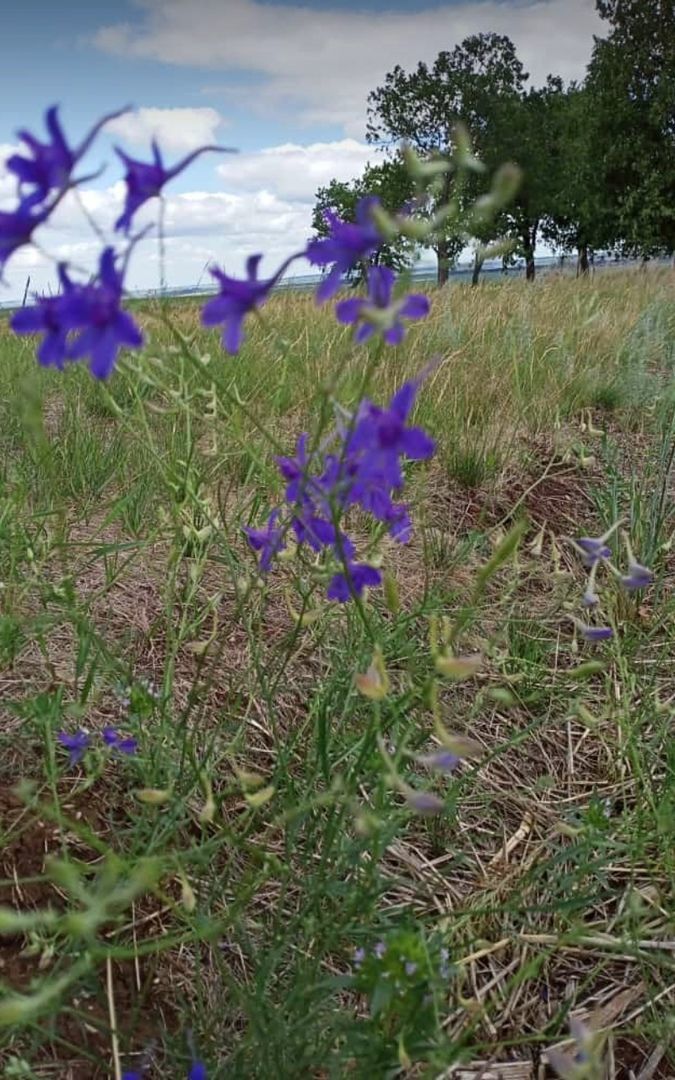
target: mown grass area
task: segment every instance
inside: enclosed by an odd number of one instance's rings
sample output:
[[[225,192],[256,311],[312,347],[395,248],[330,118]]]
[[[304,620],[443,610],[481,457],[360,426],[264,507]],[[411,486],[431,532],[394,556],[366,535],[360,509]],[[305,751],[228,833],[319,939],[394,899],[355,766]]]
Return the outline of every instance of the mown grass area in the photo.
[[[37,369],[33,344],[0,327],[0,852],[0,1060],[7,1076],[94,1078],[145,1067],[145,1077],[182,1077],[195,1053],[209,1063],[209,1077],[400,1076],[482,1075],[477,1062],[521,1063],[520,1076],[546,1077],[546,1049],[567,1039],[570,1016],[603,1033],[606,1076],[672,1076],[675,949],[672,920],[674,811],[673,752],[673,435],[675,431],[675,304],[671,271],[450,288],[433,295],[432,315],[396,350],[358,349],[332,312],[295,293],[272,297],[236,358],[222,353],[217,334],[200,329],[195,301],[140,306],[149,345],[102,386],[75,366],[64,373]],[[408,470],[415,534],[409,546],[377,540],[377,554],[397,588],[371,592],[363,610],[324,601],[322,571],[303,557],[284,563],[261,583],[240,526],[262,522],[283,491],[273,455],[292,451],[298,432],[327,426],[337,399],[349,408],[359,396],[371,361],[368,394],[379,402],[431,362],[414,418],[439,441],[435,460]],[[578,614],[585,573],[567,537],[602,533],[619,517],[656,579],[649,591],[628,596],[605,574],[601,584],[601,619],[615,629],[614,639],[595,646],[576,639],[570,614]],[[95,749],[72,769],[55,736],[60,730],[100,732],[108,724],[138,739],[140,751],[129,758]],[[450,777],[434,775],[417,757],[433,749],[439,723],[481,745]],[[436,675],[432,641],[451,625],[459,652],[482,657],[473,677],[456,681]],[[369,664],[378,644],[392,685],[381,701],[364,698],[353,681]],[[515,521],[529,522],[518,550],[477,590],[481,572]],[[401,784],[428,789],[444,800],[444,813],[426,819],[410,811]],[[357,517],[351,530],[367,545],[376,539]]]

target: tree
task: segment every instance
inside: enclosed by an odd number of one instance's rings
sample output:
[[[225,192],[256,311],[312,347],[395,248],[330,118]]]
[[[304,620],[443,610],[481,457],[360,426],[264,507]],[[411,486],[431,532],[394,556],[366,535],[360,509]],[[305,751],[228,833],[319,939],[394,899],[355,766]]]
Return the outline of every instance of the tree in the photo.
[[[400,158],[384,161],[375,166],[368,164],[362,176],[353,180],[345,182],[334,179],[326,186],[317,190],[311,225],[319,237],[327,235],[328,229],[325,219],[325,211],[330,210],[346,221],[353,221],[359,200],[370,195],[378,196],[385,210],[393,214],[399,211],[413,196],[413,184]],[[408,240],[402,238],[392,242],[385,241],[372,258],[373,264],[386,265],[398,271],[408,267],[414,259],[415,245]]]
[[[470,36],[450,51],[440,52],[432,67],[422,62],[410,74],[398,66],[386,75],[384,85],[369,94],[367,139],[386,147],[406,141],[424,158],[433,155],[450,158],[455,149],[455,133],[459,120],[465,124],[478,157],[482,158],[498,130],[499,103],[518,100],[528,77],[509,37],[490,33]],[[438,260],[438,285],[444,284],[447,280],[453,253],[457,249],[458,238],[455,231],[436,237],[435,248]],[[439,203],[448,203],[452,193],[452,176],[448,173],[438,194]],[[463,194],[470,200],[482,191],[480,178],[475,175]]]
[[[578,255],[578,272],[587,273],[589,269],[589,255],[593,248],[612,246],[616,233],[616,224],[608,213],[605,192],[597,160],[597,134],[593,98],[586,87],[572,83],[564,92],[558,103],[557,125],[559,148],[557,166],[551,174],[546,216],[542,225],[542,234],[546,240],[563,252],[577,251]]]
[[[595,150],[595,162],[603,192],[604,207],[599,225],[600,234],[605,246],[617,246],[644,257],[659,253],[675,251],[675,0],[596,0],[598,11],[611,24],[607,39],[596,39],[587,79],[587,89],[590,99],[588,121]]]

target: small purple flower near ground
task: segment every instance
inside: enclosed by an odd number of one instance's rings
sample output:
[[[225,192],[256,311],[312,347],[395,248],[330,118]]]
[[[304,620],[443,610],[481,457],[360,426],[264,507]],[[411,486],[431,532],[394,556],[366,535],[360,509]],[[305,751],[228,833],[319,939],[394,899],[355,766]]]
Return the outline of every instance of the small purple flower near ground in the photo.
[[[381,583],[382,577],[380,571],[367,564],[349,563],[344,572],[337,573],[333,576],[328,586],[327,597],[341,602],[346,602],[354,596],[362,596],[364,588],[377,586]]]
[[[364,947],[360,947],[355,949],[353,955],[353,962],[355,967],[359,968],[362,964],[365,958],[366,953]]]
[[[284,530],[276,524],[279,517],[280,511],[276,509],[270,513],[267,524],[264,528],[258,529],[248,526],[243,529],[248,539],[250,546],[256,551],[260,553],[259,564],[260,570],[264,573],[270,570],[272,561],[276,554],[285,549],[284,537]]]
[[[426,317],[430,310],[430,302],[426,296],[419,294],[412,294],[398,301],[392,301],[392,294],[396,276],[392,269],[382,266],[370,267],[367,274],[368,290],[368,298],[352,298],[341,301],[336,305],[336,315],[339,321],[346,324],[356,324],[355,341],[360,344],[365,342],[377,332],[381,332],[386,344],[397,345],[404,341],[405,329],[402,318],[417,319]]]
[[[411,790],[406,795],[406,801],[409,807],[416,813],[423,817],[439,815],[445,808],[445,804],[439,797],[430,792]]]
[[[57,733],[57,738],[59,742],[69,753],[69,765],[73,766],[81,761],[91,744],[91,736],[83,730],[79,730],[73,734],[62,731]]]
[[[374,947],[374,954],[378,959],[382,959],[382,958],[386,952],[386,944],[382,941],[378,941]]]
[[[188,1080],[207,1080],[207,1072],[205,1064],[202,1062],[197,1060],[191,1064],[188,1074]]]
[[[417,972],[418,968],[418,964],[412,961],[407,961],[405,964],[405,974],[410,977],[411,977]]]
[[[197,157],[206,152],[231,152],[226,148],[207,145],[195,150],[169,169],[165,167],[158,143],[153,139],[153,162],[147,163],[132,158],[117,147],[116,151],[126,168],[125,180],[126,186],[126,196],[124,209],[122,214],[115,223],[115,229],[128,235],[134,216],[141,206],[151,199],[160,196],[165,185],[188,167]]]
[[[107,747],[126,755],[132,755],[136,752],[138,747],[137,740],[132,737],[122,737],[113,727],[105,727],[102,732],[102,738]]]
[[[593,642],[608,640],[612,638],[614,633],[612,628],[607,626],[596,626],[583,623],[582,620],[574,619],[575,626],[580,634],[586,641]]]
[[[379,202],[375,197],[361,199],[356,209],[356,219],[354,223],[344,221],[330,211],[326,211],[325,219],[330,229],[330,236],[313,240],[308,244],[305,254],[311,265],[328,266],[332,264],[332,268],[316,290],[317,302],[324,302],[334,295],[342,283],[342,276],[349,271],[360,262],[370,257],[382,243],[382,237],[372,218],[372,207]]]
[[[240,348],[243,340],[243,322],[247,314],[261,307],[293,259],[286,260],[275,274],[270,279],[258,279],[258,269],[262,254],[249,256],[246,265],[246,278],[242,279],[232,278],[216,267],[209,270],[219,283],[220,289],[218,295],[206,303],[202,310],[202,324],[209,327],[224,323],[223,344],[228,353],[236,354]]]
[[[445,773],[451,773],[456,769],[460,762],[460,757],[456,754],[447,749],[440,749],[432,753],[419,756],[417,760],[421,763],[437,771]]]
[[[621,576],[620,580],[623,587],[629,591],[636,591],[647,587],[653,583],[654,579],[654,574],[649,568],[635,561],[630,561],[628,569],[628,574]]]

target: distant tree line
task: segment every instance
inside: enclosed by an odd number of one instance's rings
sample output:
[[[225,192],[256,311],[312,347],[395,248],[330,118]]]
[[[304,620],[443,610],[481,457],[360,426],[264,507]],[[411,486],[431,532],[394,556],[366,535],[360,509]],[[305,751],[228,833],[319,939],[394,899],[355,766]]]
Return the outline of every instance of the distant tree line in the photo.
[[[401,145],[408,144],[421,156],[450,158],[454,151],[458,121],[468,130],[476,157],[485,165],[484,173],[473,173],[459,196],[470,202],[486,190],[491,172],[507,160],[519,164],[523,178],[515,198],[476,240],[485,243],[502,236],[511,240],[513,255],[524,259],[528,280],[535,277],[535,248],[542,239],[563,254],[576,253],[580,273],[586,272],[594,249],[647,258],[675,253],[675,0],[596,0],[597,10],[607,22],[607,37],[596,38],[584,82],[567,84],[551,74],[542,88],[527,87],[528,77],[509,37],[492,33],[470,36],[451,50],[440,52],[432,66],[422,62],[412,72],[396,66],[369,96],[367,139],[385,155],[379,164],[369,164],[362,177],[346,183],[335,180],[317,192],[312,225],[318,234],[325,232],[324,211],[329,208],[349,220],[360,197],[368,193],[379,196],[385,208],[394,211],[413,198],[413,185],[402,160]],[[435,240],[439,284],[443,284],[467,240],[451,228]],[[379,259],[399,269],[413,261],[414,245],[407,241],[383,246]],[[481,258],[477,254],[474,280],[478,279]],[[438,195],[447,201],[449,190]]]

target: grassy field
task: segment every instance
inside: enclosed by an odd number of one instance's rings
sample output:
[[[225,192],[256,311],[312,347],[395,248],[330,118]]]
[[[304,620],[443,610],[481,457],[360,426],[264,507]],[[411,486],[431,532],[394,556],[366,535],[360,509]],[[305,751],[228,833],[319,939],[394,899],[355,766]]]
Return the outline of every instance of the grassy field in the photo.
[[[7,1077],[89,1080],[144,1069],[144,1077],[184,1077],[193,1056],[209,1064],[209,1077],[441,1077],[546,1077],[546,1049],[568,1042],[571,1017],[602,1034],[602,1077],[674,1077],[674,883],[673,454],[675,427],[675,277],[666,270],[450,288],[432,295],[432,313],[396,350],[358,349],[332,312],[295,293],[272,297],[236,358],[223,354],[217,334],[200,329],[195,301],[137,307],[149,343],[103,386],[75,366],[64,373],[37,369],[33,343],[0,326],[0,927],[0,1062]],[[415,533],[410,545],[378,544],[378,555],[397,589],[371,591],[363,610],[324,601],[321,579],[308,561],[287,561],[261,583],[240,526],[261,524],[282,491],[274,460],[338,400],[355,405],[368,359],[375,368],[368,395],[379,402],[434,359],[414,416],[439,442],[435,459],[408,469]],[[637,596],[602,578],[601,619],[616,630],[612,641],[589,645],[573,633],[586,576],[568,537],[601,534],[620,517],[656,582]],[[134,756],[104,753],[99,739],[81,764],[70,767],[56,733],[109,726],[139,740]],[[481,746],[451,777],[434,775],[417,757],[433,749],[439,724]],[[482,657],[471,679],[437,678],[433,651],[449,625],[461,653]],[[359,694],[354,677],[369,667],[375,644],[381,648],[391,687],[381,701]],[[517,520],[528,521],[519,549],[489,576],[480,573]],[[405,785],[428,789],[444,800],[443,813],[427,818],[410,812]],[[368,544],[368,526],[356,517],[353,529]]]

